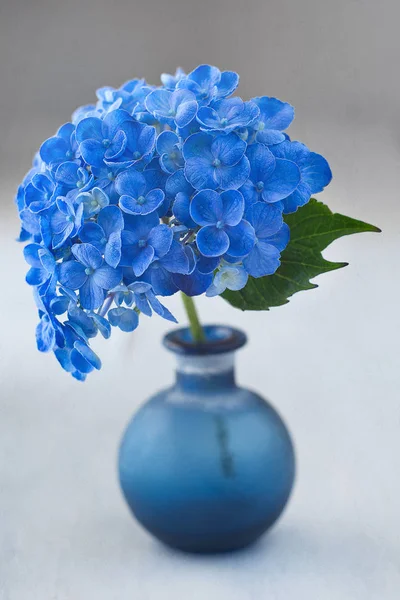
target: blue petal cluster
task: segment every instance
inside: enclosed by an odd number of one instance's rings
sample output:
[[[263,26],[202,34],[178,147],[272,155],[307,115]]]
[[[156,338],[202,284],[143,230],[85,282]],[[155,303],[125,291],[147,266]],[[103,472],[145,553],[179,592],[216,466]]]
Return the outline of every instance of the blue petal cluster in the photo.
[[[79,107],[70,121],[43,143],[17,193],[16,201],[22,225],[20,240],[28,243],[23,252],[30,267],[25,280],[33,289],[40,317],[36,332],[38,350],[52,351],[63,368],[80,381],[102,364],[88,344],[98,332],[107,339],[113,327],[132,332],[138,325],[140,316],[156,314],[173,322],[175,318],[158,298],[182,291],[189,295],[217,296],[227,290],[241,290],[250,276],[257,278],[273,274],[280,266],[280,254],[289,242],[290,232],[283,215],[295,211],[330,182],[331,172],[326,160],[297,141],[292,141],[285,132],[294,118],[294,107],[275,98],[257,97],[247,101],[231,96],[238,86],[238,74],[202,64],[187,75],[179,68],[174,75],[162,74],[162,86],[152,86],[142,79],[129,80],[118,89],[107,87],[98,90],[96,104]]]

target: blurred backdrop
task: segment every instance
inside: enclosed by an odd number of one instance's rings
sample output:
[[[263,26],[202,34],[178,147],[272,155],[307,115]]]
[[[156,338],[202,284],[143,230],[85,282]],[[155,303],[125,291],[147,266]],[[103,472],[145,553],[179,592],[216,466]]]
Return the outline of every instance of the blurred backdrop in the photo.
[[[400,10],[397,0],[200,0],[0,0],[0,265],[1,271],[0,328],[0,600],[86,600],[182,598],[201,599],[304,598],[358,600],[398,598],[400,586],[399,493],[400,444],[399,429],[399,172],[400,39],[398,33]],[[26,270],[21,247],[14,241],[19,229],[13,201],[14,192],[42,141],[52,135],[78,105],[93,102],[96,88],[143,76],[154,85],[162,72],[173,72],[178,65],[188,71],[204,62],[241,74],[239,93],[244,99],[257,95],[274,95],[296,106],[296,120],[289,133],[329,159],[335,180],[320,197],[334,210],[381,226],[383,234],[365,234],[338,240],[324,253],[327,258],[351,263],[348,268],[319,277],[317,290],[297,294],[287,305],[266,313],[240,313],[220,299],[198,300],[203,321],[233,324],[248,331],[250,342],[240,355],[239,381],[269,396],[289,424],[296,442],[299,465],[297,488],[284,519],[265,541],[248,553],[223,558],[198,560],[174,555],[159,548],[133,523],[120,496],[115,476],[115,455],[120,434],[135,408],[159,387],[171,382],[173,359],[160,346],[160,337],[170,326],[158,318],[146,319],[132,336],[115,331],[109,341],[96,340],[95,346],[105,367],[80,385],[61,370],[53,357],[38,354],[35,347],[36,312],[29,287],[23,282]],[[179,296],[167,300],[168,307],[184,322]]]

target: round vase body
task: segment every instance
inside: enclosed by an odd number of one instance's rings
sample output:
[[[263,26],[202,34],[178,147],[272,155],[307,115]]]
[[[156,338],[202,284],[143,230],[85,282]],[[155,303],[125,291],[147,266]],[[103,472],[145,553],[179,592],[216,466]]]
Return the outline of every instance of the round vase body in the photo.
[[[119,454],[119,476],[123,493],[132,512],[145,529],[167,545],[189,552],[221,552],[239,549],[253,542],[275,522],[285,507],[293,485],[295,470],[293,445],[283,421],[272,406],[258,395],[235,384],[232,353],[247,340],[242,332],[224,327],[206,327],[208,341],[197,348],[187,342],[188,330],[178,330],[167,336],[165,345],[179,354],[176,385],[153,396],[135,414],[123,437]]]

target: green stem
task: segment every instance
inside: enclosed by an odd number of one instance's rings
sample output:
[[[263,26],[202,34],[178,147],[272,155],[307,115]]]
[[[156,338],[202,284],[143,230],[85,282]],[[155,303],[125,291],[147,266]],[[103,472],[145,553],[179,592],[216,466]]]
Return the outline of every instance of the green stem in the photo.
[[[205,341],[205,336],[204,331],[198,317],[197,311],[194,302],[192,298],[181,292],[182,301],[188,317],[190,329],[193,339],[195,343],[200,343]]]

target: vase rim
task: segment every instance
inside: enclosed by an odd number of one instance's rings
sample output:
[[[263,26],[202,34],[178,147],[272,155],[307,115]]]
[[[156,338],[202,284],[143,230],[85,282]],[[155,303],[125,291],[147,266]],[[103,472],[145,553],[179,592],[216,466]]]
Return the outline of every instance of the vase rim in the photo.
[[[163,339],[164,346],[169,350],[175,353],[183,355],[195,355],[200,356],[227,353],[232,352],[244,346],[247,341],[247,335],[242,331],[229,326],[214,324],[216,325],[207,325],[203,327],[206,338],[205,342],[193,343],[192,337],[189,327],[176,329],[166,334]]]

